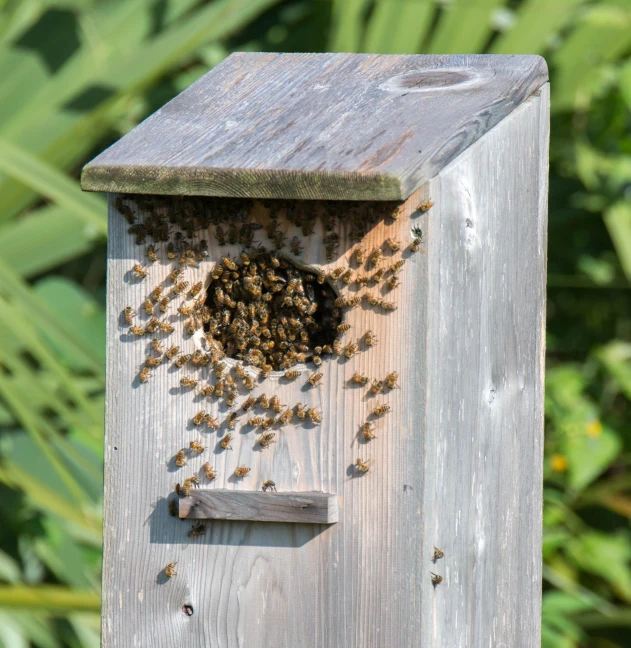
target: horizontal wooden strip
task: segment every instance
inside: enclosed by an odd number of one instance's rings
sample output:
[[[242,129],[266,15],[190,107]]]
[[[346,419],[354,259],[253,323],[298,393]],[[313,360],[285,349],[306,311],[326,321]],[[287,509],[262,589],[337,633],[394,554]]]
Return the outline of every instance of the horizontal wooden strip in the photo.
[[[179,500],[179,518],[184,519],[210,519],[302,523],[332,524],[338,522],[338,508],[337,497],[333,494],[318,492],[253,492],[224,489],[200,489],[191,492],[190,496]]]

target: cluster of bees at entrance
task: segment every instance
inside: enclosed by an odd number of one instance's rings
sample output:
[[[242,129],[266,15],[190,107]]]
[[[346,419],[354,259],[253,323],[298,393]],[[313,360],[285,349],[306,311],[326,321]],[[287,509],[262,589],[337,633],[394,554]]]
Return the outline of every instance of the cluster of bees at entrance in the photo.
[[[130,336],[150,340],[148,354],[138,376],[139,383],[148,383],[160,365],[171,364],[182,371],[179,380],[181,389],[195,394],[201,406],[191,420],[193,429],[226,430],[219,442],[221,450],[231,450],[237,425],[260,431],[256,443],[268,449],[284,426],[294,423],[320,426],[323,413],[302,403],[284,404],[276,394],[251,394],[273,374],[281,384],[300,380],[306,389],[316,389],[323,383],[322,363],[332,358],[348,359],[379,344],[373,330],[354,332],[344,319],[348,310],[370,306],[384,315],[397,309],[395,296],[407,258],[421,249],[422,233],[416,228],[406,243],[389,237],[378,247],[367,249],[363,238],[378,221],[399,219],[398,205],[390,203],[259,201],[258,206],[266,211],[265,226],[252,217],[254,201],[237,199],[137,196],[115,199],[115,207],[128,222],[128,230],[147,257],[130,267],[131,280],[148,284],[147,294],[141,305],[127,306],[122,315]],[[306,239],[313,234],[320,220],[321,243],[328,262],[341,256],[338,225],[344,222],[348,238],[354,243],[345,265],[328,272],[306,268],[300,262]],[[349,385],[366,387],[371,395],[387,394],[398,387],[399,372],[394,369],[374,379],[357,372],[349,378]],[[240,246],[241,252],[231,257],[227,253],[209,267],[206,281],[191,282],[190,272],[209,260],[209,238],[213,236],[218,246]],[[376,422],[390,412],[390,404],[376,404],[358,432],[366,443],[376,438]],[[186,467],[188,459],[207,450],[197,439],[174,453],[172,460],[177,468]],[[151,286],[151,265],[159,261],[173,264],[165,281]],[[204,409],[204,401],[222,400],[226,414],[222,421]],[[194,474],[175,486],[177,495],[186,496],[201,480]],[[185,340],[169,342],[168,337],[175,329],[170,320],[175,315],[183,320]],[[297,226],[305,239],[288,237],[282,230],[282,218]],[[218,476],[213,465],[205,463],[201,473],[211,482]],[[370,471],[370,459],[356,459],[357,475]],[[250,471],[249,466],[237,466],[234,477],[245,478]],[[264,248],[256,237],[263,229],[272,247]],[[263,491],[277,490],[271,479],[262,484]],[[433,205],[429,200],[416,208],[423,213]],[[199,524],[190,530],[193,537],[204,532]],[[392,255],[407,250],[408,254],[393,262]],[[184,348],[191,337],[198,348]],[[171,500],[171,513],[177,514],[176,502]]]

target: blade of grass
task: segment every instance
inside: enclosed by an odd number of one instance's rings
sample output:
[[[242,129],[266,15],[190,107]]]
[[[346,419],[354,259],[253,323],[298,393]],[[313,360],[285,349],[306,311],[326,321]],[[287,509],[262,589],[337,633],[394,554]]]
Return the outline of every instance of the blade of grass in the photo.
[[[604,216],[604,220],[614,245],[621,265],[627,279],[631,282],[631,203],[627,202],[618,202],[609,208]]]
[[[330,51],[335,52],[359,52],[364,28],[363,23],[367,5],[367,0],[334,0],[333,9],[333,26],[331,31],[332,35],[330,43]]]
[[[101,607],[100,595],[92,592],[51,585],[41,585],[37,586],[17,585],[4,586],[0,584],[0,607],[35,610],[44,610],[53,614],[84,611],[99,612]]]

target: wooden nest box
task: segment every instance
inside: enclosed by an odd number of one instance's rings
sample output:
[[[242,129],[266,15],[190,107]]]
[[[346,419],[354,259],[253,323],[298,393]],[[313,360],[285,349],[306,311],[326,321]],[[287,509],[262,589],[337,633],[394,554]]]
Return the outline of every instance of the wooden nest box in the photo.
[[[103,646],[338,648],[539,646],[541,565],[542,453],[548,139],[549,131],[547,69],[536,56],[404,56],[235,53],[86,166],[83,171],[83,189],[110,193],[103,634]]]

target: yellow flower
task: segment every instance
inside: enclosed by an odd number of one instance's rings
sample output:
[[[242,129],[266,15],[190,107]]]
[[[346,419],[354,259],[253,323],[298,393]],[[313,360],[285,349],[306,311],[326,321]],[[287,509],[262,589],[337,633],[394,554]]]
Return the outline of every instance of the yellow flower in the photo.
[[[594,438],[598,438],[602,433],[602,423],[598,420],[591,420],[587,425],[586,431],[589,437]]]
[[[563,455],[559,454],[554,454],[551,458],[551,466],[553,471],[559,472],[563,472],[567,470],[568,464],[567,459]]]

